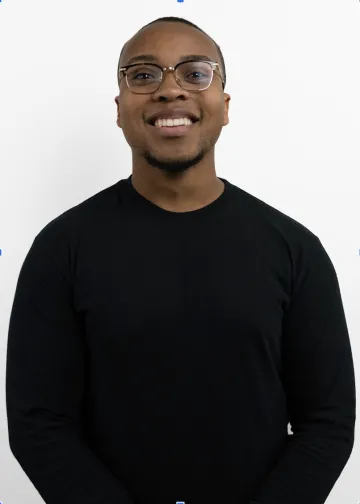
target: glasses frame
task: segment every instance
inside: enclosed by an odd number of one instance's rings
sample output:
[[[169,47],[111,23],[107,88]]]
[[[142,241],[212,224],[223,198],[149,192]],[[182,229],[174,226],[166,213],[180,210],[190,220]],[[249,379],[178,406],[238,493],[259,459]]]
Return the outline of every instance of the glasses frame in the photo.
[[[128,89],[132,92],[136,94],[150,94],[155,93],[159,89],[162,84],[164,80],[164,76],[166,72],[173,72],[176,81],[179,86],[184,89],[179,82],[179,79],[176,75],[176,71],[178,67],[182,64],[192,62],[198,62],[211,64],[212,72],[211,78],[209,84],[205,88],[196,90],[185,90],[192,92],[201,92],[207,90],[211,85],[213,81],[214,73],[218,74],[221,79],[223,88],[224,90],[224,80],[221,71],[220,66],[217,62],[208,60],[201,60],[193,59],[191,60],[181,61],[173,67],[172,66],[166,67],[162,67],[158,64],[146,62],[141,62],[128,65],[118,68],[118,83],[120,89],[120,84],[121,80],[124,76],[127,84]],[[161,79],[158,86],[155,91],[147,92],[138,92],[131,89],[128,82],[127,71],[129,68],[140,65],[145,65],[143,64],[155,66],[161,70]]]

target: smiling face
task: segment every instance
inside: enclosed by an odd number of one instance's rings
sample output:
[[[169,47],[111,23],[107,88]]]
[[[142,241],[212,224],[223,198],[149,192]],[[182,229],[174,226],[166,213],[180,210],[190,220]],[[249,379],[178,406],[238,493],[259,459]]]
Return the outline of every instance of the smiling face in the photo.
[[[208,89],[200,92],[183,90],[177,83],[173,72],[168,72],[158,90],[150,94],[136,94],[129,90],[124,77],[120,82],[120,93],[115,99],[117,106],[117,124],[122,130],[126,140],[132,150],[134,170],[148,170],[149,165],[169,173],[180,173],[195,167],[204,173],[209,170],[214,172],[214,148],[223,127],[229,123],[228,112],[230,96],[223,92],[222,81],[218,73],[214,72],[213,81]],[[120,66],[126,66],[133,57],[144,54],[153,55],[155,63],[162,67],[175,66],[186,55],[206,55],[209,60],[220,63],[218,51],[212,40],[203,33],[192,27],[181,23],[158,22],[143,29],[128,42],[121,57]],[[172,109],[183,109],[200,119],[178,135],[174,132],[169,133],[147,122],[152,115]]]

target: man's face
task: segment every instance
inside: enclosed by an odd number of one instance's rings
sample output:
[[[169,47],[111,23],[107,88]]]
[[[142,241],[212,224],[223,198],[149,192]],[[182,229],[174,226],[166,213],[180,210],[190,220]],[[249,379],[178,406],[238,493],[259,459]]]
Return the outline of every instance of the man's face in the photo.
[[[223,126],[228,124],[228,109],[230,96],[224,93],[220,76],[215,72],[210,87],[206,90],[198,92],[184,90],[177,84],[173,72],[168,72],[158,90],[150,94],[134,94],[128,87],[124,78],[121,79],[119,96],[114,99],[117,104],[117,124],[123,131],[126,140],[132,149],[134,165],[149,165],[170,173],[181,173],[200,163],[213,163],[214,148]],[[203,33],[190,26],[177,23],[158,22],[144,29],[129,42],[121,58],[120,66],[126,66],[130,58],[143,54],[151,54],[155,56],[157,64],[162,67],[175,66],[182,56],[189,54],[207,55],[209,60],[220,63],[218,52],[212,41]],[[166,136],[159,134],[159,130],[145,121],[155,112],[181,107],[201,119],[193,125],[188,133],[181,136]]]

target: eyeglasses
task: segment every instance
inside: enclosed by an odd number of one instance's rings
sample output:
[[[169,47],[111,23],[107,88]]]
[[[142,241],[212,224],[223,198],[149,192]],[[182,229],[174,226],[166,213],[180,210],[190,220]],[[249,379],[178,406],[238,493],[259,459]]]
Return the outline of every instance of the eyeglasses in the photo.
[[[156,64],[144,63],[138,63],[129,65],[119,68],[118,75],[119,88],[121,77],[125,76],[128,87],[131,91],[137,94],[144,94],[153,93],[159,89],[164,79],[164,75],[166,71],[173,71],[177,84],[185,90],[198,92],[208,89],[212,83],[214,71],[220,76],[224,90],[224,82],[219,65],[218,63],[211,61],[204,61],[192,60],[178,63],[175,67],[167,67],[163,68]]]

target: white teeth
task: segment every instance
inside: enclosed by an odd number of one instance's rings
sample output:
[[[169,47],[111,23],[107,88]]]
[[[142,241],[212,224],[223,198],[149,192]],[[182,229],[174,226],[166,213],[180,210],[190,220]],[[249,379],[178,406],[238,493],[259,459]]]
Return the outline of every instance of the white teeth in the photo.
[[[167,127],[185,125],[183,126],[188,126],[192,124],[192,120],[188,118],[184,117],[185,118],[167,119],[158,119],[154,122],[156,127],[161,127],[165,126]]]

